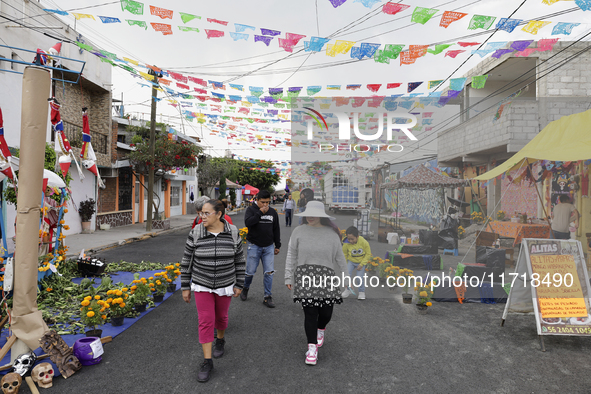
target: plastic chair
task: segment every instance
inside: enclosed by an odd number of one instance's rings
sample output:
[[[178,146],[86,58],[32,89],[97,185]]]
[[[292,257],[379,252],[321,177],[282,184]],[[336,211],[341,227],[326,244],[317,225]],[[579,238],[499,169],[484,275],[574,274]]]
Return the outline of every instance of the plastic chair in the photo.
[[[444,249],[443,254],[444,255],[448,252],[452,254],[454,255],[452,256],[458,256],[459,254],[457,247],[456,249]]]

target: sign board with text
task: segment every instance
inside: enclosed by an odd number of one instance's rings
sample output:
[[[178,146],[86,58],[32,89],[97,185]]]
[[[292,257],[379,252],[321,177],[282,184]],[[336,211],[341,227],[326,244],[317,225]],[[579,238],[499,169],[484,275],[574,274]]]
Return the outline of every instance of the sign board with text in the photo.
[[[538,335],[591,335],[591,308],[589,282],[589,278],[580,241],[575,240],[523,239],[522,244],[522,249],[515,268],[518,277],[525,279],[513,282],[503,318],[504,320],[508,312],[523,313],[534,313],[536,320]]]

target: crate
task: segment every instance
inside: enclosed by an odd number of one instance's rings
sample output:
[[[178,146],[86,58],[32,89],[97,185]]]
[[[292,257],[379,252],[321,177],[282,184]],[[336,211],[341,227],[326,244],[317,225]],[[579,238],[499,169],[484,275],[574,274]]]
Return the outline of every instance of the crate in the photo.
[[[78,270],[83,276],[94,276],[103,274],[106,268],[107,264],[104,262],[97,259],[86,258],[82,258],[77,260]]]

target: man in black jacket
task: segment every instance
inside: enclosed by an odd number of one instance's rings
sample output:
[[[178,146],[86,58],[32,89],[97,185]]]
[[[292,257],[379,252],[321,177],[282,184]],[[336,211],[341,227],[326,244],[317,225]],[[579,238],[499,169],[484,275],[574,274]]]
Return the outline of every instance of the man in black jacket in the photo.
[[[264,299],[263,304],[270,308],[274,308],[271,291],[274,271],[274,256],[279,253],[281,245],[279,220],[277,212],[269,206],[271,198],[270,193],[265,190],[261,190],[257,195],[255,201],[247,209],[245,213],[245,224],[248,229],[247,240],[247,258],[245,282],[243,290],[241,294],[241,300],[246,302],[252,279],[261,260],[264,272]]]

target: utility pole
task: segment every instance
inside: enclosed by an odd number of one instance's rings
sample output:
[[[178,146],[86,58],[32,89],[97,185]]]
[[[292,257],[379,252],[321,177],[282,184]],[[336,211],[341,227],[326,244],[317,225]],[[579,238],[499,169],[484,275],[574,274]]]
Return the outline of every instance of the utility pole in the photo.
[[[150,137],[149,151],[150,163],[148,166],[148,205],[147,214],[146,231],[152,231],[153,209],[154,176],[154,164],[155,160],[154,156],[155,142],[156,105],[158,78],[161,75],[150,69],[149,74],[154,76],[153,80],[151,104],[151,114]]]

